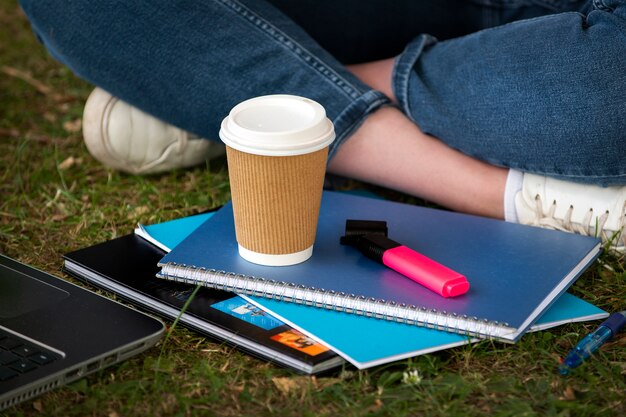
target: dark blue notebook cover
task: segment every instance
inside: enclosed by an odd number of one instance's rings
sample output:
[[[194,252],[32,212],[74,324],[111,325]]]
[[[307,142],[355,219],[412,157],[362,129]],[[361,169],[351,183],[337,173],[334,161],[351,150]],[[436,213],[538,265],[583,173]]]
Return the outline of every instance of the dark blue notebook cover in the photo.
[[[228,288],[236,291],[275,298],[293,294],[294,285],[313,299],[315,304],[337,309],[402,321],[513,341],[517,340],[526,330],[575,280],[599,254],[600,242],[593,238],[509,223],[486,218],[326,191],[323,196],[313,256],[304,263],[286,267],[266,267],[247,262],[238,255],[231,204],[227,204],[161,260],[163,278]],[[386,220],[391,238],[465,275],[472,286],[467,294],[453,298],[444,298],[397,273],[365,257],[354,248],[340,245],[339,239],[344,233],[346,219]],[[229,287],[233,278],[209,270],[223,271],[249,277],[243,287]]]

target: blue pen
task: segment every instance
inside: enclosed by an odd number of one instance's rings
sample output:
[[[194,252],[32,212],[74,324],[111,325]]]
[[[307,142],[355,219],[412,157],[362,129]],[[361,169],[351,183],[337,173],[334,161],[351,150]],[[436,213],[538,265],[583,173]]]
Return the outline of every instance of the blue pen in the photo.
[[[603,322],[595,331],[589,334],[578,343],[568,354],[559,367],[559,374],[566,375],[574,368],[578,366],[602,345],[609,340],[626,325],[626,310],[611,315],[608,319]]]

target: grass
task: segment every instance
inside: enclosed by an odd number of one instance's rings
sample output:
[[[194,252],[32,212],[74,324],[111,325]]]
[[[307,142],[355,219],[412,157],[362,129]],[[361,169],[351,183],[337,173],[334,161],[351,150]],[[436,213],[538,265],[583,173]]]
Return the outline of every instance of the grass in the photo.
[[[165,346],[158,346],[135,358],[5,411],[9,416],[160,416],[215,415],[356,416],[360,415],[499,416],[626,416],[626,334],[622,333],[590,360],[566,378],[556,373],[557,362],[581,336],[594,329],[598,322],[566,325],[552,330],[526,335],[516,346],[487,341],[359,372],[349,366],[333,375],[314,378],[295,374],[178,327],[173,330]],[[50,57],[36,41],[25,18],[13,0],[0,4],[0,252],[59,276],[63,253],[131,232],[137,221],[152,223],[189,215],[223,203],[229,199],[228,174],[223,160],[193,169],[148,177],[130,176],[107,170],[92,159],[83,145],[79,126],[84,101],[92,88]],[[575,284],[571,292],[609,311],[622,310],[626,304],[626,275],[623,258],[605,254]],[[419,378],[406,379],[407,372],[418,370]],[[392,192],[393,198],[408,199]]]

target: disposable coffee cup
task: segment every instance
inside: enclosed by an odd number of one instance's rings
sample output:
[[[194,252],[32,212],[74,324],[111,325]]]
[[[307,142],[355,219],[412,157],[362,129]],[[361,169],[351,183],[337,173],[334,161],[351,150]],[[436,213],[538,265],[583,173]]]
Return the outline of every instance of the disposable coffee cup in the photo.
[[[302,97],[287,95],[271,95],[253,98],[235,106],[221,124],[220,137],[226,146],[236,237],[240,256],[249,262],[272,266],[285,266],[303,262],[312,257],[329,146],[335,138],[334,128],[323,107],[315,101]]]

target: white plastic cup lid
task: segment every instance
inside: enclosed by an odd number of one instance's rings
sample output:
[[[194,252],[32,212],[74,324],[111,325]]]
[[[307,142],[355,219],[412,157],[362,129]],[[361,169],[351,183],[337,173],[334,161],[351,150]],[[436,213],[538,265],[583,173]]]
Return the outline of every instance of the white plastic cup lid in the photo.
[[[260,155],[273,156],[290,156],[311,153],[329,146],[335,138],[333,123],[327,118],[324,108],[318,103],[307,98],[290,95],[269,95],[249,99],[235,106],[221,124],[220,138],[227,146],[243,152]]]

